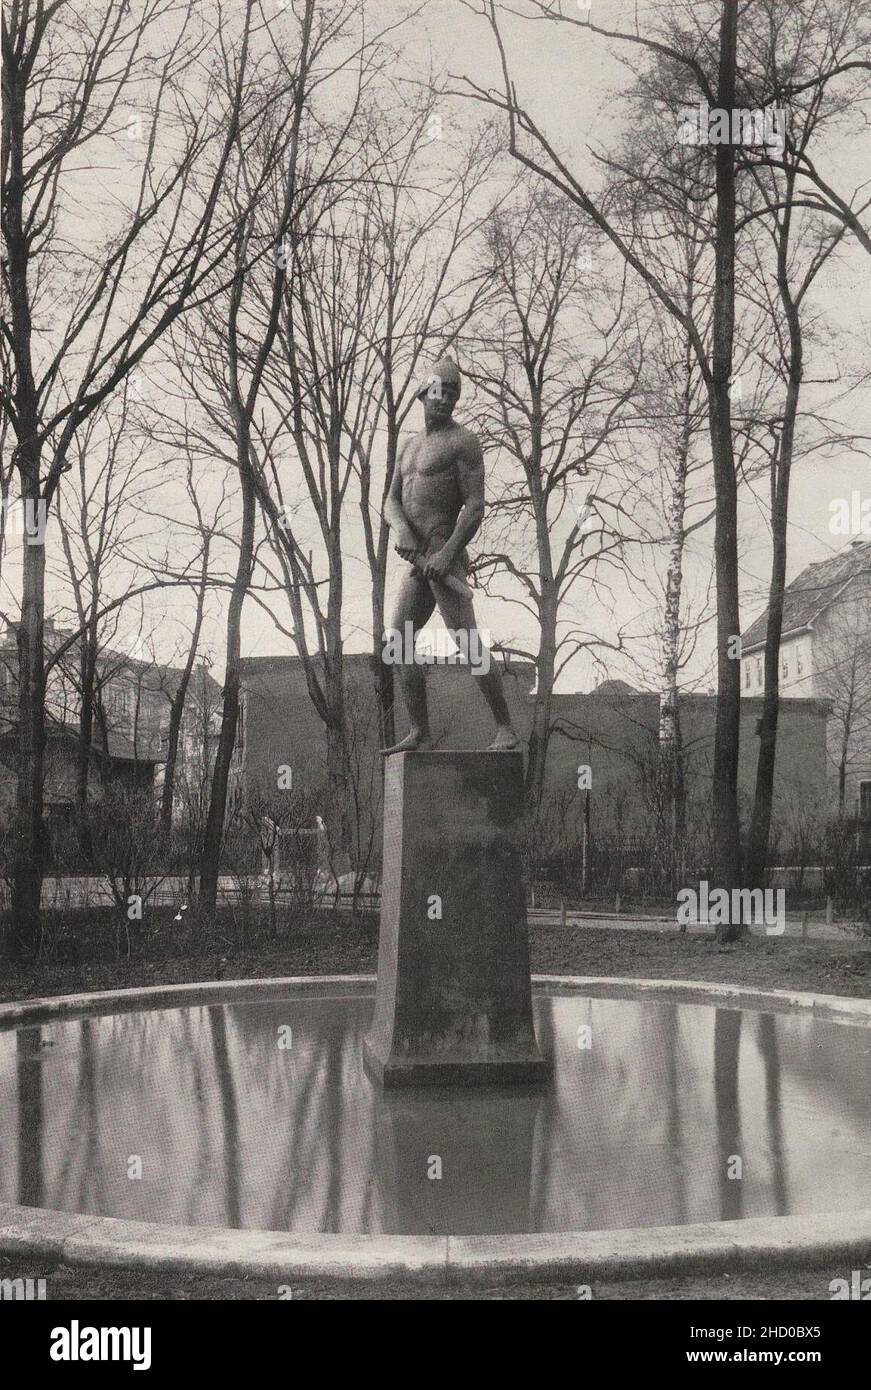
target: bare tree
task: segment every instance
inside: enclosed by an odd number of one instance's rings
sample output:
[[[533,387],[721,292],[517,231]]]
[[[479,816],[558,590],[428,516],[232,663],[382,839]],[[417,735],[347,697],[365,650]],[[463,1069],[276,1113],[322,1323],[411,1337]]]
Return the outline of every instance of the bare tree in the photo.
[[[176,793],[176,775],[185,710],[200,646],[210,581],[210,564],[214,540],[224,496],[218,504],[211,520],[206,519],[197,493],[193,458],[189,456],[187,462],[187,491],[196,519],[196,527],[200,542],[199,573],[192,587],[195,596],[194,609],[187,649],[180,676],[168,693],[169,711],[163,785],[161,791],[160,827],[163,845],[168,843],[172,827],[174,802]],[[205,771],[208,778],[210,759],[205,755]],[[208,743],[208,734],[204,742],[204,749]]]
[[[701,534],[714,517],[705,384],[687,325],[662,312],[657,298],[648,290],[650,322],[645,328],[645,349],[637,390],[638,404],[631,434],[640,458],[655,458],[656,468],[629,465],[636,479],[632,509],[637,521],[642,517],[651,542],[641,553],[646,563],[636,568],[630,551],[623,558],[637,593],[650,592],[652,603],[647,631],[634,634],[626,647],[648,682],[652,664],[660,691],[658,763],[648,777],[655,806],[659,863],[674,885],[680,880],[686,863],[684,750],[680,714],[680,682],[710,619],[709,586],[696,597],[687,594],[686,561],[691,537]],[[651,105],[650,86],[644,73],[626,95],[631,133],[613,158],[607,197],[631,219],[633,242],[680,303],[687,323],[696,324],[704,341],[709,343],[713,275],[710,172],[687,149],[673,144],[673,132],[644,118]]]
[[[802,303],[810,283],[845,233],[843,226],[825,230],[820,222],[809,236],[796,225],[794,180],[756,158],[754,146],[738,146],[737,160],[744,175],[738,189],[736,319],[731,390],[733,450],[738,479],[754,480],[761,472],[769,477],[774,558],[770,620],[776,621],[785,578],[789,486],[802,375]],[[611,176],[609,191],[613,206],[632,210],[635,242],[645,261],[670,288],[708,341],[715,228],[711,220],[712,194],[707,166],[697,160],[693,145],[674,144],[674,132],[647,118],[652,100],[661,102],[671,78],[672,58],[656,53],[650,69],[641,74],[628,94],[632,132],[617,155],[606,160]],[[666,750],[674,737],[677,708],[675,618],[679,613],[683,545],[681,482],[688,441],[704,424],[705,392],[692,391],[693,377],[702,385],[691,341],[672,316],[662,315],[656,329],[686,400],[672,403],[683,423],[669,447],[677,464],[669,524],[671,560],[666,588],[666,688],[663,713],[663,778],[672,781]],[[783,57],[783,35],[772,27],[770,7],[766,14],[748,13],[741,39],[739,67],[741,104],[755,111]],[[776,695],[780,626],[773,635],[773,689],[768,690],[760,730],[759,778],[747,869],[751,881],[757,881],[760,837],[765,842],[770,818],[777,720]],[[778,113],[785,152],[808,146],[820,118],[819,100],[806,114],[801,130]],[[680,362],[667,349],[672,336],[682,348]],[[665,402],[672,393],[665,379],[660,388]],[[677,828],[674,843],[684,842]]]
[[[649,592],[652,605],[645,615],[645,632],[630,635],[626,646],[644,681],[652,677],[660,692],[658,748],[655,768],[647,769],[649,790],[655,809],[655,842],[659,866],[671,889],[684,879],[689,845],[686,832],[686,763],[680,697],[687,684],[686,671],[712,618],[709,583],[694,594],[686,576],[687,558],[693,536],[705,543],[705,530],[713,516],[710,464],[702,384],[689,338],[675,321],[656,315],[650,330],[640,384],[641,450],[652,452],[657,468],[644,474],[637,492],[637,518],[645,517],[651,543],[641,551],[645,564],[635,567],[631,555],[626,556],[627,572],[633,575],[636,596]],[[708,288],[701,269],[702,236],[690,225],[691,215],[683,226],[673,226],[665,242],[673,246],[683,285],[682,295],[687,314],[697,319]]]
[[[837,129],[853,134],[867,121],[867,105],[871,91],[871,16],[861,0],[762,0],[747,11],[746,43],[742,49],[742,80],[755,106],[789,111],[793,136],[788,149],[771,148],[742,152],[741,161],[766,166],[791,180],[789,205],[823,215],[824,226],[834,222],[850,234],[864,251],[871,254],[871,235],[866,220],[871,201],[866,196],[866,181],[858,178],[848,195],[835,188],[833,175],[823,169],[832,154],[831,134]]]
[[[92,413],[116,391],[170,326],[192,303],[203,300],[235,239],[235,222],[219,212],[219,196],[232,149],[256,129],[274,96],[261,93],[249,70],[251,32],[258,5],[250,0],[231,14],[221,2],[180,8],[173,0],[148,0],[135,12],[121,0],[94,0],[85,13],[63,0],[6,6],[2,28],[4,306],[8,307],[0,398],[15,435],[14,459],[25,503],[49,509],[77,434]],[[24,548],[19,655],[19,741],[12,951],[33,947],[38,937],[42,871],[45,669],[43,635],[45,547]],[[108,193],[100,163],[110,159],[119,166],[119,177]],[[79,223],[81,207],[90,207],[90,224]],[[47,321],[64,326],[46,332]]]
[[[583,501],[595,469],[604,472],[619,458],[633,412],[642,350],[633,313],[619,279],[613,292],[594,290],[588,264],[590,231],[569,201],[530,183],[514,206],[492,214],[487,229],[483,275],[488,286],[485,306],[469,326],[474,338],[472,377],[481,400],[477,410],[486,442],[499,451],[491,473],[499,482],[491,500],[487,547],[474,572],[487,579],[506,571],[519,587],[518,601],[535,615],[538,651],[530,654],[512,643],[511,650],[535,661],[536,681],[526,783],[529,808],[535,812],[541,804],[553,715],[554,685],[565,666],[582,650],[619,647],[619,639],[600,638],[570,615],[582,586],[599,583],[628,540],[628,525],[614,526],[620,507],[606,503],[608,488],[594,505],[611,505],[611,525],[584,514]]]
[[[201,321],[201,348],[188,364],[175,363],[194,393],[207,420],[227,441],[239,479],[242,509],[237,558],[227,613],[227,649],[221,727],[212,775],[210,806],[201,868],[200,903],[206,913],[213,913],[230,771],[239,707],[242,608],[250,589],[255,561],[258,503],[274,527],[279,507],[273,490],[278,435],[288,430],[299,452],[310,444],[300,421],[307,389],[314,409],[326,396],[334,424],[316,437],[331,459],[331,505],[340,510],[344,494],[336,451],[338,406],[327,385],[301,380],[295,344],[312,341],[312,317],[323,312],[309,284],[300,284],[303,263],[309,272],[322,250],[335,244],[319,221],[329,218],[349,179],[366,131],[359,115],[384,61],[385,38],[394,24],[368,34],[360,0],[346,0],[329,11],[308,0],[294,17],[295,37],[290,60],[283,44],[272,79],[284,95],[258,148],[237,147],[225,196],[236,209],[238,236],[234,253],[236,273],[225,302],[208,308]],[[329,614],[332,648],[337,658],[330,670],[334,701],[329,725],[337,781],[341,781],[343,721],[341,711],[341,554],[333,541],[327,555],[333,595]],[[300,627],[300,573],[289,573],[288,593]],[[289,542],[279,558],[296,566],[300,552]],[[270,396],[265,387],[278,378],[279,390]],[[252,194],[260,187],[266,191],[258,204]]]
[[[369,858],[354,812],[355,730],[345,703],[344,632],[348,501],[358,490],[366,561],[369,566],[373,678],[382,742],[393,739],[393,670],[381,660],[388,537],[382,506],[393,472],[401,427],[412,407],[423,353],[453,344],[476,302],[480,282],[464,265],[463,251],[486,211],[480,194],[494,156],[487,133],[462,130],[452,142],[439,110],[437,92],[410,93],[406,108],[394,110],[380,88],[358,117],[359,154],[348,169],[340,197],[328,188],[300,226],[289,269],[279,351],[268,367],[263,388],[275,411],[264,422],[260,444],[266,464],[260,498],[278,561],[284,573],[293,622],[293,639],[303,664],[309,696],[325,730],[328,767],[328,818],[331,843],[358,866]]]
[[[71,663],[76,663],[75,682],[79,704],[76,782],[76,802],[81,850],[89,858],[87,807],[90,775],[95,753],[94,722],[103,686],[116,674],[118,658],[100,662],[102,649],[116,646],[125,608],[117,607],[108,621],[97,617],[109,593],[125,593],[130,586],[130,566],[123,562],[135,532],[138,506],[144,505],[160,476],[160,467],[143,463],[144,442],[134,440],[128,400],[129,378],[84,423],[71,444],[72,466],[56,496],[56,512],[66,572],[63,578],[71,591],[75,623],[84,636],[60,664],[68,673]],[[107,753],[104,726],[102,752]]]
[[[527,109],[518,100],[495,0],[482,0],[478,11],[490,26],[499,55],[503,81],[501,93],[486,89],[468,78],[462,79],[466,94],[506,113],[511,156],[547,180],[580,207],[687,333],[705,385],[715,490],[715,566],[717,597],[717,650],[718,696],[714,742],[713,775],[716,857],[715,875],[726,887],[740,882],[741,864],[738,806],[738,755],[740,720],[740,668],[730,652],[740,630],[738,593],[737,488],[730,393],[735,330],[736,150],[730,140],[698,151],[700,160],[712,159],[714,180],[714,277],[710,349],[668,286],[632,245],[632,232],[592,194],[579,171],[573,171]],[[739,8],[728,0],[663,15],[664,31],[648,35],[609,31],[536,0],[526,10],[544,23],[565,25],[567,32],[576,27],[669,59],[671,79],[665,101],[665,117],[677,125],[678,104],[691,98],[728,113],[735,109]]]
[[[742,86],[748,105],[755,106],[779,85],[784,68],[790,72],[790,118],[784,131],[781,158],[774,161],[747,159],[753,182],[743,192],[745,211],[738,226],[759,230],[770,239],[777,293],[768,306],[775,329],[774,359],[782,385],[782,406],[770,420],[769,468],[772,550],[764,660],[764,686],[755,794],[746,858],[746,877],[752,885],[763,881],[767,863],[772,812],[779,705],[780,652],[788,558],[789,497],[793,463],[807,429],[799,410],[805,371],[807,325],[815,316],[807,300],[809,287],[847,233],[847,222],[806,218],[802,229],[802,175],[809,155],[825,136],[829,124],[843,115],[843,107],[823,76],[842,61],[829,26],[834,13],[830,6],[820,12],[801,6],[785,20],[783,5],[769,0],[749,15],[742,57]],[[762,265],[755,279],[761,296],[768,281]],[[803,73],[813,80],[803,97],[797,90]],[[853,40],[842,30],[839,37],[852,48]]]
[[[149,790],[136,791],[114,784],[105,788],[100,801],[88,806],[89,838],[95,863],[106,878],[119,913],[116,941],[120,941],[120,933],[123,928],[128,958],[130,953],[130,922],[141,922],[143,909],[166,875],[154,872],[159,845],[159,826],[153,797]]]
[[[284,405],[284,428],[303,481],[304,497],[320,547],[317,563],[301,536],[302,527],[293,514],[303,498],[288,492],[282,445],[269,450],[269,513],[280,560],[288,566],[288,596],[294,618],[294,637],[305,666],[308,689],[326,729],[328,805],[326,811],[332,842],[343,854],[351,851],[349,808],[349,754],[346,719],[343,615],[345,580],[343,537],[346,503],[354,478],[347,433],[358,427],[363,404],[354,384],[370,350],[364,336],[365,313],[353,311],[351,304],[367,305],[371,290],[370,252],[365,238],[358,238],[347,224],[345,207],[329,198],[329,205],[319,210],[295,242],[279,328],[279,350],[272,365],[268,389],[276,406]],[[309,655],[304,604],[313,629],[317,656]]]
[[[395,113],[377,113],[366,141],[373,172],[355,191],[354,215],[355,235],[366,245],[370,273],[368,298],[358,301],[369,351],[359,359],[354,385],[363,407],[346,415],[351,462],[358,476],[366,556],[370,573],[374,680],[379,704],[381,745],[395,742],[392,667],[381,659],[389,533],[383,510],[396,464],[400,434],[414,407],[425,355],[439,356],[457,346],[486,289],[486,280],[470,265],[467,252],[490,209],[485,197],[492,172],[495,145],[488,128],[469,130],[456,111],[443,112],[444,94],[434,85]]]

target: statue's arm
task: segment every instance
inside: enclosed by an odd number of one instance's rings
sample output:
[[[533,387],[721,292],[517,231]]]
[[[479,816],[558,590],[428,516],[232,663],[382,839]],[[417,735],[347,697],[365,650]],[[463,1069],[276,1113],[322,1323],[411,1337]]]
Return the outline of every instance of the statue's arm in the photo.
[[[403,445],[398,452],[389,489],[384,508],[384,515],[391,530],[395,533],[394,548],[403,558],[411,559],[418,549],[418,539],[404,512],[402,505],[402,460],[405,446]]]
[[[432,577],[441,577],[448,571],[458,555],[479,530],[485,514],[485,491],[483,455],[479,441],[471,436],[463,445],[456,462],[457,480],[462,502],[452,533],[441,550],[431,557],[427,565],[426,573],[432,568]]]

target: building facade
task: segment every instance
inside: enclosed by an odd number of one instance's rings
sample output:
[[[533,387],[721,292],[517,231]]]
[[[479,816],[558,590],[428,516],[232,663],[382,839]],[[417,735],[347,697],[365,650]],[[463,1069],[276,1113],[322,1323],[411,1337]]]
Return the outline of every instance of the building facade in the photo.
[[[871,823],[871,540],[854,540],[844,551],[801,572],[786,589],[780,659],[780,692],[787,697],[823,700],[830,705],[827,740],[827,794],[829,802],[845,813]],[[764,655],[767,611],[752,624],[742,639],[742,691],[745,697],[761,696],[764,685]]]
[[[167,751],[171,703],[183,671],[106,647],[97,653],[92,703],[93,719],[88,762],[88,801],[97,803],[110,783],[160,795]],[[44,624],[47,670],[44,804],[48,847],[59,853],[75,820],[82,741],[81,644],[49,617]],[[202,665],[193,670],[180,730],[174,802],[177,807],[192,788],[207,780],[216,741],[220,688]],[[17,788],[18,660],[16,630],[10,624],[0,641],[0,826],[10,824]]]

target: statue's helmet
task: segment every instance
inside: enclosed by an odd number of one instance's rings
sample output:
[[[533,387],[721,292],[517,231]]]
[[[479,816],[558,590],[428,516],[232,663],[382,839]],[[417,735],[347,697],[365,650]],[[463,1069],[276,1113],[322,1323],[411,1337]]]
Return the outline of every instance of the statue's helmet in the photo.
[[[418,399],[431,393],[436,394],[442,386],[450,385],[456,388],[459,397],[462,387],[461,374],[457,365],[450,356],[445,356],[440,359],[430,368],[421,381],[416,393]]]

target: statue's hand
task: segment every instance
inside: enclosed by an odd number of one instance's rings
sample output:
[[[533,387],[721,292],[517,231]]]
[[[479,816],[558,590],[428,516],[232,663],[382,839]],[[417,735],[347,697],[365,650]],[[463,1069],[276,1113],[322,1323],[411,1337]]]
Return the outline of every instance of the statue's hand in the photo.
[[[403,520],[399,521],[395,531],[394,549],[402,558],[410,562],[414,560],[419,550],[418,538],[412,529]]]
[[[449,572],[454,557],[446,547],[430,555],[425,561],[423,571],[426,578],[434,580],[442,580]]]

